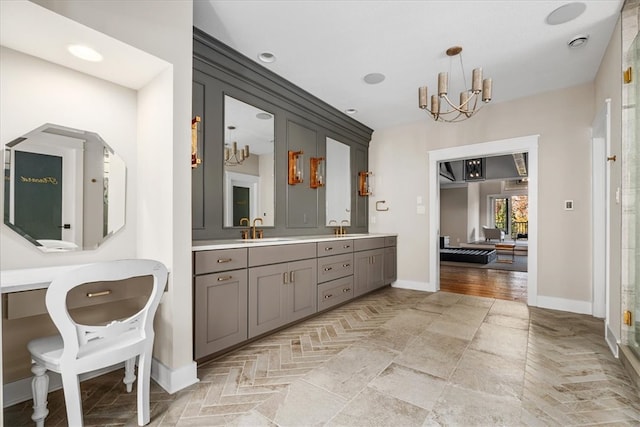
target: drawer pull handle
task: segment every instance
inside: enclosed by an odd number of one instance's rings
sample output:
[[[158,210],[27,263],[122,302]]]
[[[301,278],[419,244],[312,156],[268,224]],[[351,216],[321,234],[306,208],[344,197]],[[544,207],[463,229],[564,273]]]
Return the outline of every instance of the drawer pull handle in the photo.
[[[325,247],[324,249],[325,251],[329,251],[333,250],[333,247]]]
[[[350,267],[350,265],[348,262],[347,264],[343,264],[343,267],[346,268]]]
[[[232,276],[222,276],[217,278],[217,281],[225,281],[230,280],[234,277]]]
[[[332,294],[328,294],[324,296],[324,299],[328,299],[332,297],[333,296]]]
[[[219,259],[218,258],[217,263],[227,263],[233,261],[233,259],[231,258],[221,258],[223,259]]]
[[[325,267],[324,270],[325,272],[330,271],[334,268],[330,267]]]
[[[85,295],[89,298],[92,298],[97,297],[110,295],[113,292],[110,290],[103,290],[105,291],[94,292],[90,292]]]
[[[348,292],[352,289],[348,288],[344,288],[343,290],[343,294],[344,293]]]
[[[346,249],[350,248],[352,246],[348,245],[344,245],[343,248]]]

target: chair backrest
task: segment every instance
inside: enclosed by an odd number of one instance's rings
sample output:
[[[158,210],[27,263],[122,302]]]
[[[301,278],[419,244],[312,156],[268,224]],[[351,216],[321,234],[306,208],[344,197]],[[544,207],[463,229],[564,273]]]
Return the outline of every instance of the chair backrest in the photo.
[[[61,275],[54,279],[48,288],[46,295],[46,304],[48,311],[64,342],[64,348],[61,359],[67,361],[75,360],[89,346],[95,350],[114,342],[125,334],[135,340],[136,334],[141,339],[148,338],[153,339],[153,320],[167,281],[167,269],[162,263],[152,260],[137,259],[135,260],[121,260],[95,263],[83,266]],[[69,313],[67,305],[67,295],[71,289],[87,283],[119,281],[143,276],[152,276],[153,280],[152,290],[143,308],[133,315],[125,319],[115,320],[105,326],[85,325],[75,322]]]

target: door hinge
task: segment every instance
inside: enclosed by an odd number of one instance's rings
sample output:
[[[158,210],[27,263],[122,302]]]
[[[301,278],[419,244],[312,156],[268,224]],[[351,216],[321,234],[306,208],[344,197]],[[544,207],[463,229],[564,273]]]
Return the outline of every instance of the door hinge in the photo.
[[[628,326],[631,326],[632,324],[632,315],[631,311],[627,310],[623,312],[623,323]]]
[[[628,67],[627,69],[623,71],[623,80],[625,84],[628,84],[632,82],[633,80],[633,74],[632,67]]]

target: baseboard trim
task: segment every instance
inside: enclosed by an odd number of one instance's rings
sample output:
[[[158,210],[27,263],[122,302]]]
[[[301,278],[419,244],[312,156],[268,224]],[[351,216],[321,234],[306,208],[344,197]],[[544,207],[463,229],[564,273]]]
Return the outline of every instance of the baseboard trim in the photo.
[[[537,307],[563,311],[581,314],[592,314],[592,303],[588,301],[583,301],[538,295],[537,298]]]
[[[614,357],[619,358],[619,342],[616,337],[614,333],[610,328],[608,324],[609,323],[606,323],[605,328],[605,339]]]
[[[434,286],[427,282],[423,282],[403,280],[398,280],[391,285],[391,286],[395,288],[414,290],[422,291],[435,292],[438,290]]]
[[[174,370],[169,368],[154,358],[152,361],[151,372],[151,378],[155,381],[166,391],[171,394],[198,382],[197,373],[197,364],[193,361],[184,366]]]
[[[155,359],[152,359],[151,378],[170,394],[174,393],[199,381],[197,377],[197,364],[193,362],[175,370],[170,369]],[[2,403],[4,408],[32,399],[32,394],[31,385],[32,377],[28,377],[14,382],[8,383],[3,385],[3,401]],[[88,373],[80,375],[80,381],[84,381],[120,369],[124,369],[124,362],[116,365]],[[62,385],[61,376],[54,372],[48,371],[49,379],[49,392],[62,389]]]

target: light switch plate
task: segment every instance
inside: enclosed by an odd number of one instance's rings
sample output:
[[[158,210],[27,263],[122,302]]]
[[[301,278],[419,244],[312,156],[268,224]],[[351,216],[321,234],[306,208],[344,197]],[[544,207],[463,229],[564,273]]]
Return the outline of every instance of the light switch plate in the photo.
[[[417,208],[416,213],[422,215],[426,214],[426,207],[423,205],[418,205]]]

